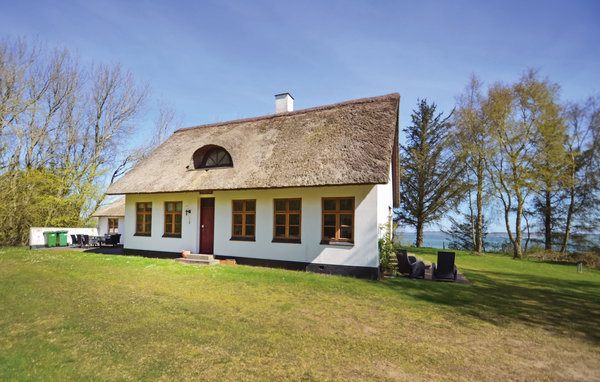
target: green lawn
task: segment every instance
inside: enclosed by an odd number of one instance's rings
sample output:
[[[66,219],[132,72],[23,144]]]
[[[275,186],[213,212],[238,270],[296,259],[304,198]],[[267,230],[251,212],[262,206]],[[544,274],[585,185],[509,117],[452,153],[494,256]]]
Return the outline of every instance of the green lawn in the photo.
[[[575,266],[527,260],[516,261],[501,255],[475,256],[459,253],[455,262],[473,285],[429,282],[402,278],[374,281],[254,267],[234,266],[193,267],[165,260],[59,251],[0,248],[0,380],[156,380],[188,379],[201,380],[433,380],[600,380],[600,271],[586,269],[579,275]],[[435,261],[434,250],[416,251],[427,260]]]

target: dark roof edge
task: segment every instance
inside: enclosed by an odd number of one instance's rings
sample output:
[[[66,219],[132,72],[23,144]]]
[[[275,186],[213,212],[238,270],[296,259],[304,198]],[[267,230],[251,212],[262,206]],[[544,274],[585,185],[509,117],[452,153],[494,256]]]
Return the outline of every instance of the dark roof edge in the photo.
[[[379,102],[389,100],[400,100],[400,94],[396,92],[385,95],[341,102],[339,103],[309,108],[289,112],[285,112],[263,116],[235,120],[195,126],[178,129],[173,134],[177,133],[200,128],[211,127],[234,124],[263,120],[307,113],[317,111],[326,110],[348,105],[366,103]]]

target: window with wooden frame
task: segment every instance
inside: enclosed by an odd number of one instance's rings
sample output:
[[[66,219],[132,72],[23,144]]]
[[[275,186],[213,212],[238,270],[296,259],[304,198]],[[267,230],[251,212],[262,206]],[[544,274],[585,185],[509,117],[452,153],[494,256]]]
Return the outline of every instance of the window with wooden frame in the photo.
[[[256,200],[233,200],[232,211],[232,240],[247,240],[251,241],[255,240],[256,208]]]
[[[332,242],[341,242],[354,243],[354,197],[343,197],[339,198],[322,198],[322,244],[326,244]]]
[[[140,203],[136,203],[136,231],[135,235],[144,236],[150,236],[151,234],[152,207],[152,202],[142,202]]]
[[[165,213],[164,224],[164,237],[181,237],[182,217],[182,202],[165,202],[165,208],[164,215]]]
[[[108,218],[108,233],[111,234],[117,234],[118,232],[118,218]]]
[[[299,243],[301,238],[301,199],[274,199],[274,242],[286,242]]]

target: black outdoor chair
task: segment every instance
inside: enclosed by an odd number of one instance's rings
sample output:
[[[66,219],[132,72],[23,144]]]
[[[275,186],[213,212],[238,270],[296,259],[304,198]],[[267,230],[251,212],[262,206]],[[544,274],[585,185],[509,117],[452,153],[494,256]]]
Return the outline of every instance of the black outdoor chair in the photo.
[[[112,244],[114,246],[118,246],[120,243],[120,238],[121,234],[113,234],[109,235],[106,235],[106,239],[105,242],[108,246],[108,244]]]
[[[77,241],[77,243],[79,247],[82,247],[83,245],[83,236],[82,234],[78,234],[76,235]]]
[[[80,235],[82,236],[81,245],[83,247],[88,247],[90,244],[90,240],[89,235]]]
[[[425,266],[423,261],[417,261],[415,257],[407,255],[407,250],[403,249],[396,250],[396,254],[398,263],[398,271],[399,273],[408,275],[412,278],[424,278],[425,270]]]
[[[73,246],[77,246],[79,245],[79,241],[77,235],[73,234],[69,235],[71,236],[71,241],[72,241],[71,245]]]
[[[457,268],[455,264],[455,252],[445,252],[439,251],[437,259],[437,267],[435,262],[432,265],[432,279],[436,280],[447,281],[456,281],[457,277]]]

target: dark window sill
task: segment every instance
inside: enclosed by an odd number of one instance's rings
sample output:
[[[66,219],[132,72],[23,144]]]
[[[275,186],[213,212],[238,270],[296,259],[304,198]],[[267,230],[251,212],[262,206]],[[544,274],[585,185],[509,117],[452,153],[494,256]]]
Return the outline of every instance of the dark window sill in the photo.
[[[141,236],[150,237],[151,235],[151,233],[135,233],[134,236]]]
[[[256,242],[255,237],[249,238],[251,237],[231,237],[230,240],[233,241],[245,241]]]
[[[354,242],[344,241],[324,240],[323,239],[320,243],[321,245],[325,245],[340,246],[350,247],[354,246]]]
[[[278,238],[274,238],[272,241],[272,243],[290,243],[301,244],[301,240],[299,239],[288,239]]]
[[[165,234],[161,237],[166,238],[181,238],[181,234]]]

